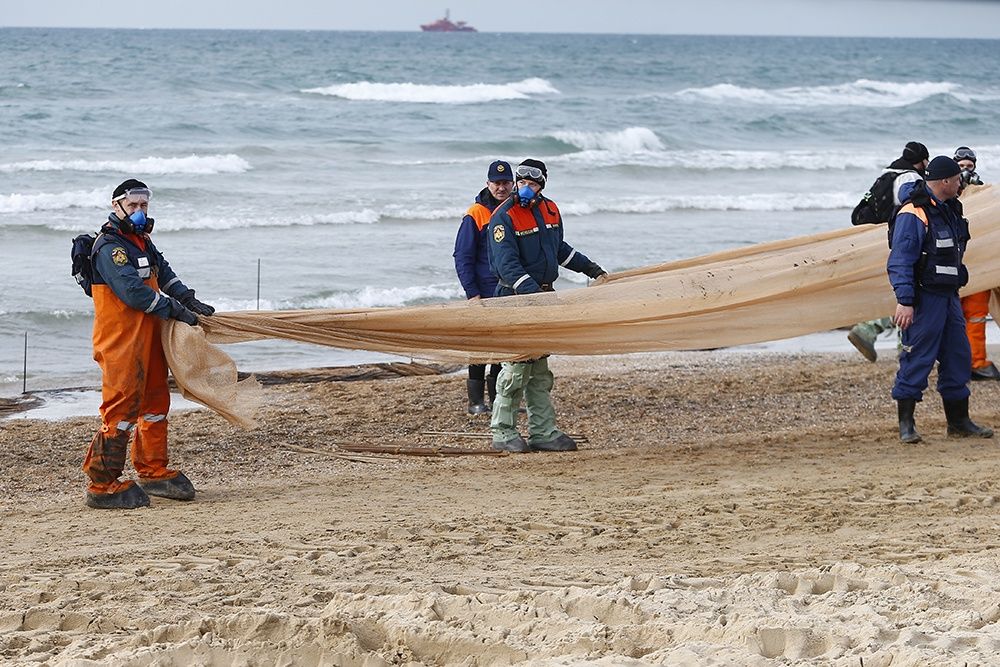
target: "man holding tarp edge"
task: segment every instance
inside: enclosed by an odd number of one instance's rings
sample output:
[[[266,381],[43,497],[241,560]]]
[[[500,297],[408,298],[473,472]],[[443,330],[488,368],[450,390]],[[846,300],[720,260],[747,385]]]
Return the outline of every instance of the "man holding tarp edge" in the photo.
[[[607,274],[602,268],[564,241],[562,217],[555,203],[541,194],[547,180],[547,168],[540,160],[526,159],[515,170],[515,192],[493,212],[488,228],[490,265],[498,278],[496,296],[508,296],[552,291],[560,265],[595,279]],[[554,383],[546,355],[538,359],[501,365],[491,422],[494,449],[522,453],[534,451],[572,451],[577,449],[576,442],[556,428],[555,413],[549,395]],[[516,429],[517,412],[523,393],[528,415],[529,438],[527,443]]]
[[[974,424],[969,416],[971,353],[958,292],[968,281],[968,272],[962,261],[970,231],[956,198],[962,183],[960,167],[951,157],[939,156],[930,161],[923,180],[901,189],[902,206],[889,224],[890,248],[887,270],[897,301],[893,322],[902,330],[899,366],[891,396],[897,401],[900,439],[906,443],[917,443],[922,439],[915,429],[914,410],[927,386],[928,377],[936,361],[938,365],[938,389],[944,405],[948,436],[991,438],[994,431]]]

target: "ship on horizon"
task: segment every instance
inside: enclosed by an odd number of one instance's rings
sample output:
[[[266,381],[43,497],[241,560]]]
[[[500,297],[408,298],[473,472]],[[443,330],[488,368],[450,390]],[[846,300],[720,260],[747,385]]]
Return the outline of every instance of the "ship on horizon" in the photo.
[[[450,19],[450,10],[446,9],[444,18],[440,19],[431,23],[420,25],[422,31],[429,32],[478,32],[475,28],[463,21],[452,22]]]

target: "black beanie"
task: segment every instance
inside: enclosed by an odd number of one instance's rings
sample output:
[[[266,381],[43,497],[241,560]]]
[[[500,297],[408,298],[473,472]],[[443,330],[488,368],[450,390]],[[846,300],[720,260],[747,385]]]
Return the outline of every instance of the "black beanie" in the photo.
[[[924,160],[929,159],[929,152],[925,145],[919,142],[911,141],[906,144],[902,153],[902,159],[911,164],[915,164]]]
[[[950,157],[944,156],[936,156],[929,164],[925,172],[925,180],[930,181],[946,179],[961,174],[961,169],[955,160]]]
[[[113,200],[126,193],[126,191],[137,188],[148,188],[145,183],[133,178],[130,178],[123,182],[115,188],[112,197]]]
[[[543,161],[529,158],[522,161],[518,166],[526,166],[535,167],[541,170],[542,174],[542,181],[538,184],[544,186],[547,178],[547,170]],[[528,180],[536,180],[534,179],[525,179]]]

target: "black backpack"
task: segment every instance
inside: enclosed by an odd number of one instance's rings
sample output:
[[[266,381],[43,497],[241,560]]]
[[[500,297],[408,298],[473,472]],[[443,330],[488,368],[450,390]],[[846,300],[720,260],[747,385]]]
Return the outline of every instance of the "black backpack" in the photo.
[[[900,174],[905,172],[890,170],[880,175],[874,182],[869,190],[864,195],[852,212],[851,219],[853,225],[876,224],[887,222],[893,214],[894,205],[894,198],[893,185],[895,180]]]
[[[100,235],[94,234],[83,234],[73,238],[71,251],[72,269],[72,276],[88,296],[92,296],[93,273],[92,260],[95,242]]]

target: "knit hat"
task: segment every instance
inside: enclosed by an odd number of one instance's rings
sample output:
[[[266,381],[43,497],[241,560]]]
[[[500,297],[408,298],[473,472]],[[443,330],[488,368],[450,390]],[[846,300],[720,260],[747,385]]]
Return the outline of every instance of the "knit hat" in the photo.
[[[926,146],[920,142],[911,141],[906,144],[902,153],[902,159],[911,164],[915,164],[924,160],[929,159],[929,152]]]
[[[961,174],[961,169],[955,160],[950,157],[941,155],[936,157],[930,161],[925,173],[925,180],[930,181],[946,179]]]
[[[522,161],[519,165],[519,167],[530,167],[538,169],[542,174],[540,179],[534,177],[518,174],[517,178],[520,179],[530,180],[544,187],[547,176],[547,170],[543,161],[528,158]]]
[[[975,164],[977,161],[977,157],[975,151],[966,146],[960,146],[955,150],[954,159],[957,162],[961,160],[969,160]]]
[[[133,178],[130,178],[118,185],[113,192],[112,200],[116,199],[122,195],[124,195],[126,191],[138,188],[148,188],[145,183]]]
[[[488,171],[487,180],[491,182],[506,181],[513,181],[514,177],[513,172],[508,162],[500,160],[496,160],[489,165]]]

